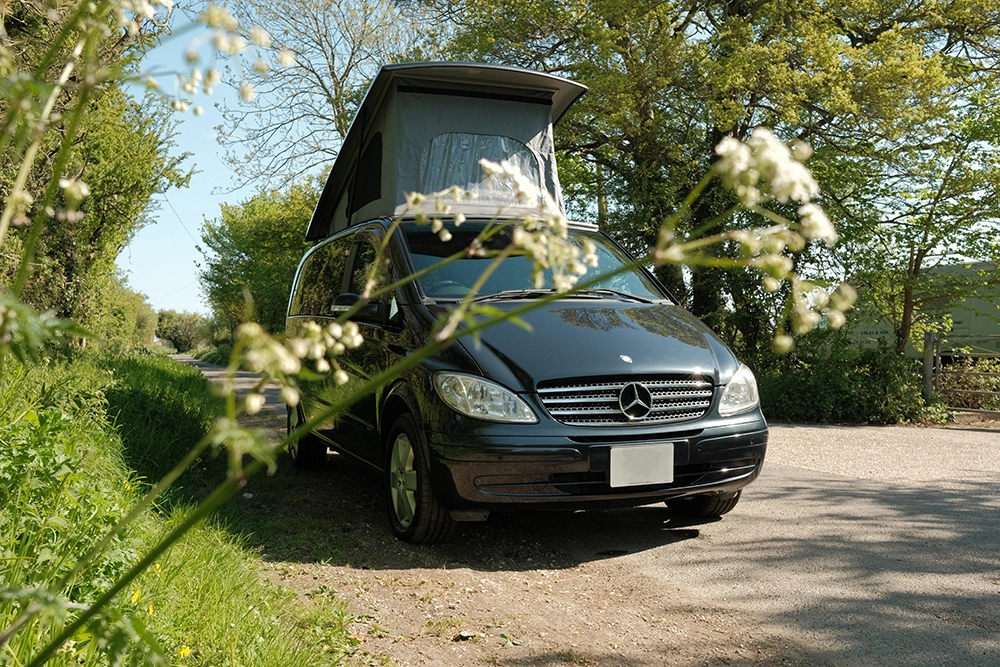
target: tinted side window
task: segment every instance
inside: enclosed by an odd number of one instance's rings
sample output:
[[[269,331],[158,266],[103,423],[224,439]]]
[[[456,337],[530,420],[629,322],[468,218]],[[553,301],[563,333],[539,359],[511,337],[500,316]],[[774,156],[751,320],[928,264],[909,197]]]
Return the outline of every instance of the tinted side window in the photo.
[[[358,248],[354,263],[348,292],[360,295],[364,290],[368,276],[373,264],[376,260],[377,255],[377,251],[375,247],[367,243],[361,243]],[[386,272],[383,268],[376,275],[375,285],[376,289],[384,285]]]
[[[351,238],[344,238],[326,244],[316,249],[307,259],[302,268],[297,290],[291,305],[290,315],[332,316],[334,312],[332,308],[334,300],[341,292],[350,248]]]

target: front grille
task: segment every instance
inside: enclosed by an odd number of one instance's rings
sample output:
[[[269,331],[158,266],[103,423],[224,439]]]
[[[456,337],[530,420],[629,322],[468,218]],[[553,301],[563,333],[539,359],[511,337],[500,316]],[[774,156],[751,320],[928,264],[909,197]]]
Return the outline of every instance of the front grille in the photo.
[[[589,378],[540,382],[537,390],[543,404],[555,420],[568,425],[591,426],[659,424],[688,421],[702,417],[711,405],[714,385],[704,376],[643,378],[630,377],[612,378]],[[638,384],[648,390],[651,398],[648,415],[640,418],[632,418],[623,412],[620,400],[623,388],[631,384]]]

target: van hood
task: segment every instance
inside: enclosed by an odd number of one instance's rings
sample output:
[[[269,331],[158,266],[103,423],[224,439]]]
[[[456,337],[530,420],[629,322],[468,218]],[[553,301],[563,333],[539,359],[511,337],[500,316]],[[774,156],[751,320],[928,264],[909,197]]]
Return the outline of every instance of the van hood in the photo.
[[[479,346],[470,338],[461,338],[461,344],[487,377],[516,390],[533,392],[539,382],[564,378],[594,376],[643,376],[698,373],[711,378],[716,385],[727,383],[740,365],[735,356],[700,320],[679,306],[663,303],[650,304],[609,300],[567,299],[542,305],[520,316],[532,330],[505,321],[481,332]],[[509,311],[525,302],[491,302],[494,307]]]

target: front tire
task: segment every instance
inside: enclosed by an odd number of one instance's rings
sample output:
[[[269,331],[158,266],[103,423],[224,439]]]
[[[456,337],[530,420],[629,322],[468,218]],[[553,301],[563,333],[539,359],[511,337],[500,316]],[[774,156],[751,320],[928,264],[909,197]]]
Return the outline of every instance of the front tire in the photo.
[[[704,519],[722,516],[736,507],[741,495],[741,490],[734,493],[716,494],[703,494],[666,501],[667,506],[672,514],[679,517],[695,519]]]
[[[433,492],[423,443],[415,421],[410,414],[403,414],[397,419],[389,433],[385,471],[385,483],[387,494],[387,507],[392,530],[399,539],[416,544],[426,544],[438,542],[446,538],[452,530],[453,522],[448,513],[438,502]]]
[[[301,470],[319,470],[325,466],[327,457],[327,445],[313,433],[308,433],[295,442],[289,443],[287,450],[294,466]],[[305,417],[300,407],[287,406],[287,419],[286,423],[287,433],[290,434],[305,422]]]

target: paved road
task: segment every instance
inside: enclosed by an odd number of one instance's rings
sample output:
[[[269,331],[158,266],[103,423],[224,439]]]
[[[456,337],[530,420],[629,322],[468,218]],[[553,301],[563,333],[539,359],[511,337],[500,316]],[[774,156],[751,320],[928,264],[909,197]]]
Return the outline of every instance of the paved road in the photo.
[[[776,426],[772,427],[766,470],[733,512],[718,523],[699,527],[697,538],[656,548],[643,548],[625,557],[623,565],[702,597],[707,606],[723,605],[744,611],[782,629],[834,665],[1000,665],[1000,430],[956,429]]]

